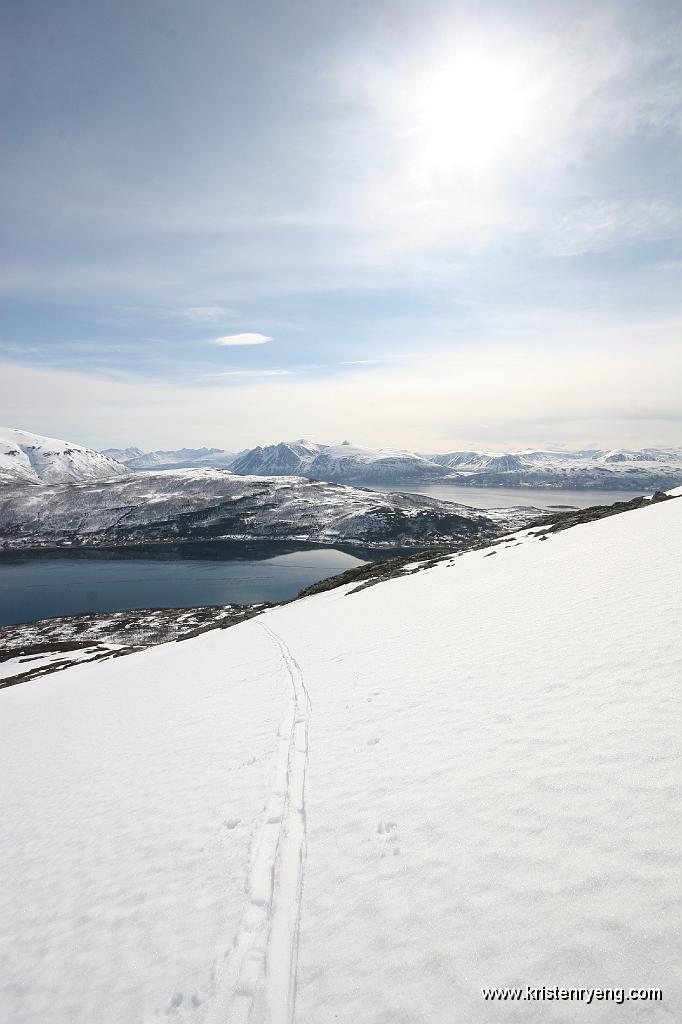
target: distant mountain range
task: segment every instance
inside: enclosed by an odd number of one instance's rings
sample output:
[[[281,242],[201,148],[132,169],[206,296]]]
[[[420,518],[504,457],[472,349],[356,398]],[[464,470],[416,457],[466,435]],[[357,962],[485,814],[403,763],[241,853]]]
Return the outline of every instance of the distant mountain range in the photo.
[[[265,476],[300,475],[313,479],[344,482],[360,485],[413,485],[440,482],[477,487],[539,487],[543,488],[648,490],[673,486],[682,482],[682,447],[633,450],[526,451],[496,454],[472,451],[457,451],[444,454],[425,455],[403,450],[367,448],[345,442],[338,445],[325,445],[302,439],[252,449],[232,458],[229,467],[236,474]]]
[[[647,490],[674,486],[682,482],[682,447],[663,448],[561,451],[527,451],[498,454],[474,452],[456,452],[432,456],[432,461],[442,468],[452,482],[474,486],[494,487],[498,486],[582,489],[640,489]]]
[[[229,468],[239,453],[230,453],[221,449],[204,447],[197,449],[185,448],[177,450],[161,450],[145,452],[136,446],[123,449],[114,448],[104,449],[103,454],[125,465],[129,470],[137,472],[142,471],[187,468]]]
[[[228,454],[215,449],[144,453],[136,449],[116,450],[129,461],[126,465],[103,454],[66,442],[8,428],[0,431],[0,501],[0,548],[68,547],[235,538],[310,541],[322,543],[349,542],[390,546],[460,544],[491,538],[541,519],[544,511],[533,508],[478,509],[413,493],[384,493],[281,473],[268,476],[237,474],[221,468],[149,469],[143,474],[130,471],[131,464],[152,466],[151,457],[182,460],[195,455],[201,460],[220,459]],[[321,453],[309,451],[307,457],[312,459]]]
[[[382,484],[417,480],[422,481],[441,479],[445,474],[444,469],[425,457],[408,451],[388,449],[373,449],[344,442],[338,445],[322,445],[304,439],[265,447],[257,447],[239,456],[232,464],[231,471],[243,475],[302,475],[309,478],[353,483],[376,482]]]
[[[603,450],[550,451],[534,450],[504,453],[465,451],[426,455],[404,450],[369,448],[346,442],[336,445],[321,444],[305,439],[252,448],[239,454],[208,448],[143,453],[138,449],[106,449],[106,454],[123,462],[133,471],[166,468],[228,468],[239,475],[278,476],[300,475],[308,478],[364,485],[413,485],[440,482],[477,487],[537,487],[541,488],[646,490],[672,486],[682,482],[682,447]]]
[[[146,472],[173,469],[221,469],[242,476],[299,476],[315,480],[399,489],[437,483],[482,487],[618,490],[648,491],[669,488],[682,484],[682,446],[635,449],[555,451],[530,450],[504,453],[465,451],[426,455],[404,450],[368,448],[347,442],[330,446],[303,439],[255,448],[237,453],[210,447],[148,451],[135,447],[106,449],[102,454],[75,444],[8,428],[0,428],[0,483],[53,483],[113,479],[130,472]]]

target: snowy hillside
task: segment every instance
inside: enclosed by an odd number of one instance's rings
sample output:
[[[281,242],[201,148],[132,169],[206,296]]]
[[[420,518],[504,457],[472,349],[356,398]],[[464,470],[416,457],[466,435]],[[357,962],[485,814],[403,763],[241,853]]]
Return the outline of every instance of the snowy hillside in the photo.
[[[49,483],[62,483],[112,479],[127,474],[124,466],[103,454],[73,443],[43,436],[12,428],[0,427],[0,484]]]
[[[295,474],[323,480],[335,480],[359,483],[438,479],[444,475],[442,469],[423,457],[410,452],[388,449],[372,449],[344,442],[338,445],[323,445],[303,440],[264,447],[257,447],[245,453],[235,460],[231,468],[235,473],[262,475],[286,475]]]
[[[657,1024],[681,1020],[678,846],[679,826],[680,603],[682,502],[676,499],[541,538],[536,532],[352,594],[345,587],[282,607],[232,628],[92,666],[83,665],[0,692],[0,783],[4,831],[0,849],[0,948],[5,984],[0,993],[0,1018],[16,1024],[142,1024],[167,1020],[183,1024],[418,1024],[644,1020]],[[525,986],[581,990],[581,1003],[528,998]],[[482,989],[519,986],[520,1001],[485,1002]],[[643,990],[663,991],[643,1004]]]
[[[160,470],[175,468],[213,468],[224,469],[229,468],[238,455],[218,448],[204,448],[196,449],[186,448],[174,450],[161,450],[145,452],[138,448],[133,447],[125,449],[105,449],[104,454],[124,463],[130,471]]]
[[[392,545],[455,543],[495,536],[538,519],[544,513],[533,508],[476,509],[415,494],[387,494],[296,477],[243,477],[221,470],[176,470],[154,473],[128,474],[122,479],[99,484],[43,487],[39,489],[10,488],[0,494],[0,547],[13,548],[80,544],[99,546],[114,543],[241,538],[293,539],[331,543],[339,540]]]

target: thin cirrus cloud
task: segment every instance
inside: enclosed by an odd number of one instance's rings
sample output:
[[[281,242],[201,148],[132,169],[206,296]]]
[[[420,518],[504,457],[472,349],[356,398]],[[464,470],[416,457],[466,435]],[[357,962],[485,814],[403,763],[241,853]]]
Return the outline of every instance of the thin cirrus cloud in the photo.
[[[272,340],[272,338],[259,333],[247,333],[249,332],[223,336],[211,340],[211,344],[228,347],[235,346],[252,346],[264,344]]]
[[[232,377],[239,378],[258,378],[290,376],[293,371],[286,369],[266,369],[262,370],[254,369],[244,369],[242,370],[234,370],[221,372],[212,375],[211,379],[220,378],[228,378]]]
[[[230,315],[230,311],[221,306],[214,305],[212,306],[202,306],[186,307],[180,311],[180,315],[186,319],[198,323],[217,323]]]

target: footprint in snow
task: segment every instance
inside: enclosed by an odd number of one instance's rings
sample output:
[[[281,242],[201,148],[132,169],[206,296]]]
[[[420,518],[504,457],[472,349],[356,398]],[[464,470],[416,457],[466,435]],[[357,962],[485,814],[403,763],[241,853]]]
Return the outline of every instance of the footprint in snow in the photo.
[[[173,993],[169,1001],[166,1011],[167,1014],[177,1011],[182,1004],[184,996],[181,991],[176,990]]]
[[[372,737],[367,740],[367,745],[368,745],[372,746],[377,744],[381,741],[379,737]]]
[[[232,830],[238,827],[241,823],[241,818],[230,818],[225,820],[224,820],[223,824],[226,829]]]
[[[381,857],[385,858],[390,849],[393,856],[401,855],[401,849],[398,843],[399,838],[398,829],[398,823],[393,820],[380,819],[377,828],[377,834],[385,836],[385,846],[381,853]]]
[[[195,1009],[200,1006],[203,1000],[203,996],[198,990],[194,990],[191,996],[185,1001],[184,993],[177,989],[173,993],[166,1008],[166,1015],[177,1014],[180,1009],[183,1005],[190,1006]]]

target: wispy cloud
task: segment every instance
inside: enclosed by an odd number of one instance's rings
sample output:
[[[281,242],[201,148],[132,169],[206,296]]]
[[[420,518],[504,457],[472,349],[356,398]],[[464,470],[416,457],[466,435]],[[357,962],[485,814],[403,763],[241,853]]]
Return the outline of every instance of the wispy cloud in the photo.
[[[548,437],[556,444],[599,447],[679,444],[681,424],[682,354],[675,331],[648,324],[618,335],[619,359],[613,360],[614,338],[609,328],[584,333],[574,330],[554,336],[550,330],[536,333],[533,342],[487,344],[467,353],[422,352],[413,360],[369,373],[361,367],[345,376],[342,388],[334,372],[312,377],[292,370],[230,370],[197,380],[160,386],[149,380],[21,365],[7,360],[0,364],[0,405],[7,420],[36,431],[105,447],[120,442],[156,447],[208,444],[241,448],[299,436],[346,437],[350,422],[355,436],[367,444],[436,452],[466,448],[493,450],[542,446]],[[558,344],[567,335],[571,344]]]
[[[181,315],[187,320],[198,323],[217,323],[224,320],[228,317],[234,315],[232,311],[219,305],[210,305],[208,306],[202,306],[186,307],[181,310]]]
[[[209,0],[198,17],[192,5],[173,4],[174,51],[152,20],[118,19],[115,46],[103,48],[101,5],[65,5],[89,10],[65,31],[63,5],[42,5],[39,31],[26,31],[32,17],[13,19],[5,59],[15,77],[32,61],[32,89],[16,92],[4,123],[7,157],[0,164],[0,218],[8,256],[0,262],[5,354],[33,368],[45,387],[39,393],[18,370],[0,384],[16,420],[75,440],[118,428],[124,410],[132,441],[158,446],[204,438],[229,447],[292,435],[346,436],[349,428],[368,441],[434,450],[461,442],[538,444],[545,438],[622,443],[641,436],[640,408],[679,408],[682,204],[678,167],[682,156],[682,12],[667,2],[617,4],[612,0],[463,4],[437,0],[347,6],[322,0],[312,18],[306,4],[225,5]],[[143,415],[128,386],[87,391],[90,379],[133,369],[148,407]],[[81,53],[98,53],[107,102],[91,87]],[[50,365],[84,376],[67,392],[51,391]],[[573,353],[593,344],[602,356],[572,369]],[[641,366],[623,351],[641,344]],[[647,436],[653,441],[664,433],[653,423]],[[263,6],[270,31],[260,32]]]
[[[272,340],[272,337],[257,333],[250,333],[240,333],[219,337],[211,340],[212,344],[220,346],[252,346],[264,344]]]
[[[346,366],[377,365],[383,364],[387,360],[379,359],[356,359],[354,360],[344,360],[339,363],[339,365]]]
[[[596,253],[627,244],[677,238],[682,232],[682,206],[658,200],[641,202],[633,201],[626,203],[618,200],[578,203],[575,209],[561,218],[554,229],[547,232],[546,244],[549,251],[561,256],[573,256],[592,252]]]
[[[239,378],[260,378],[288,376],[292,375],[293,371],[286,369],[245,369],[241,370],[223,371],[211,375],[212,378],[228,378],[232,377]]]

